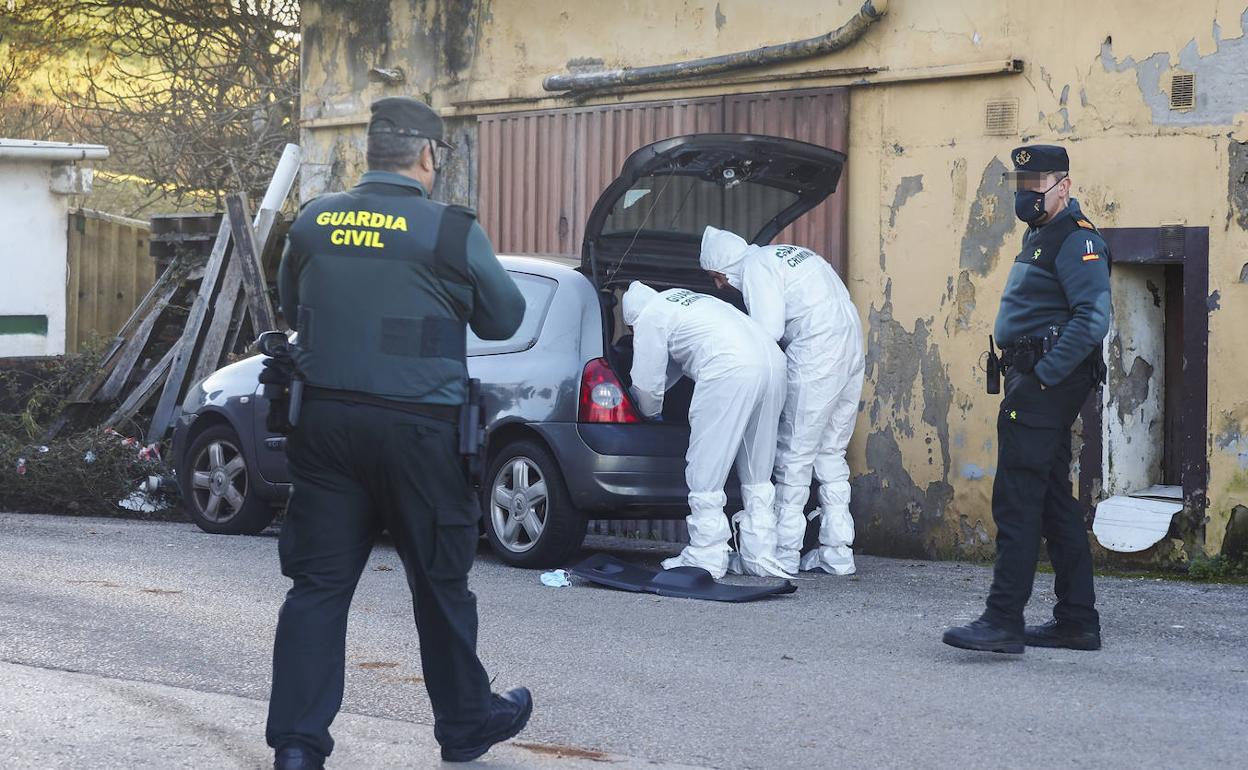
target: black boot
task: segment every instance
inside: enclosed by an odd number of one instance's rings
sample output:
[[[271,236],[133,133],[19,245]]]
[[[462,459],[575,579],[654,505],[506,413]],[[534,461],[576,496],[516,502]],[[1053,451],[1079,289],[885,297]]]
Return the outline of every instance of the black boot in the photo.
[[[1012,654],[1023,654],[1025,649],[1023,636],[997,627],[985,620],[979,619],[966,625],[948,629],[944,632],[942,640],[945,644],[963,649]]]
[[[324,759],[318,755],[306,749],[299,747],[286,747],[277,751],[274,764],[274,770],[324,770]]]
[[[533,704],[530,692],[525,688],[517,688],[500,695],[492,695],[491,712],[486,723],[478,733],[453,746],[444,745],[441,749],[441,757],[445,762],[470,762],[485,754],[492,746],[515,736],[523,730],[531,716]]]
[[[1064,648],[1076,650],[1092,651],[1101,649],[1101,639],[1099,629],[1086,630],[1070,623],[1053,619],[1041,625],[1026,626],[1024,635],[1026,644],[1030,646],[1054,648]]]

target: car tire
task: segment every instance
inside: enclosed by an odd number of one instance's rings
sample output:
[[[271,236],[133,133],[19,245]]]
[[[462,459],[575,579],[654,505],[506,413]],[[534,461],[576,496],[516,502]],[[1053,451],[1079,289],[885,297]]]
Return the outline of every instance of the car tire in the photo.
[[[261,498],[252,481],[251,466],[242,450],[243,445],[235,431],[229,425],[219,424],[207,428],[193,440],[181,460],[178,475],[184,509],[192,521],[204,531],[212,534],[249,535],[263,531],[274,519],[277,510]]]
[[[485,532],[492,548],[501,560],[513,566],[532,569],[562,567],[574,556],[585,538],[588,522],[572,504],[559,466],[546,448],[533,441],[522,440],[507,444],[494,457],[482,487],[481,497]]]

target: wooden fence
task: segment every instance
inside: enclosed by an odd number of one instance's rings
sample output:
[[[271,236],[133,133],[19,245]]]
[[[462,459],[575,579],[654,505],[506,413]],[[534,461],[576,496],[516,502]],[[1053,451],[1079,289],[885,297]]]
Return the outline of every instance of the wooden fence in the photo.
[[[68,256],[66,335],[66,352],[75,352],[92,335],[111,337],[122,327],[155,281],[155,263],[148,250],[149,226],[147,222],[85,209],[70,211],[68,221]]]

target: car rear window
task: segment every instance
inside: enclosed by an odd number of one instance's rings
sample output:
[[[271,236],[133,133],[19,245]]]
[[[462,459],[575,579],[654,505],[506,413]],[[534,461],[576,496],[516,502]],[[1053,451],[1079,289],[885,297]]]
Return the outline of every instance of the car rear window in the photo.
[[[675,233],[699,237],[707,225],[730,230],[748,239],[760,232],[767,223],[798,200],[798,195],[762,184],[746,183],[728,187],[696,177],[669,175],[642,178],[615,203],[603,226],[602,235],[631,235],[639,230],[643,232]]]
[[[526,307],[523,321],[515,334],[507,340],[481,340],[469,327],[467,338],[467,356],[479,356],[519,352],[529,349],[536,343],[552,299],[558,285],[557,281],[546,277],[510,271],[508,272],[525,298]]]

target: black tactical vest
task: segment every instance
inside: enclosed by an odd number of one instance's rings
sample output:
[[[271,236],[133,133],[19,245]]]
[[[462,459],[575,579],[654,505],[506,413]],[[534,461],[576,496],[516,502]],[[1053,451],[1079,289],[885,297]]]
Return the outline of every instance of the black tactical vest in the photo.
[[[291,247],[302,257],[297,277],[299,301],[297,364],[310,385],[414,402],[467,376],[465,360],[466,324],[472,312],[473,289],[467,265],[466,240],[475,215],[468,209],[436,203],[413,192],[394,195],[395,187],[371,182],[347,192],[314,198],[301,212],[290,231]],[[379,195],[378,187],[390,188]]]

